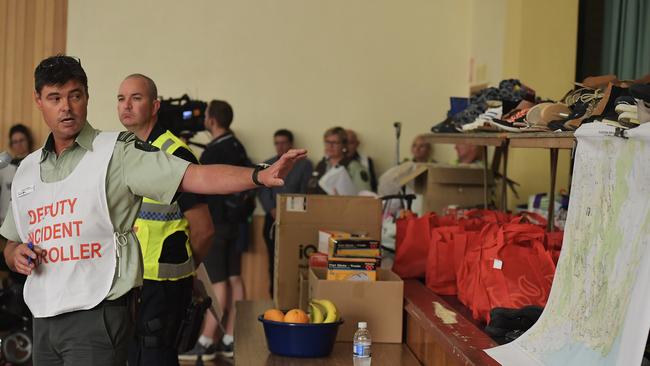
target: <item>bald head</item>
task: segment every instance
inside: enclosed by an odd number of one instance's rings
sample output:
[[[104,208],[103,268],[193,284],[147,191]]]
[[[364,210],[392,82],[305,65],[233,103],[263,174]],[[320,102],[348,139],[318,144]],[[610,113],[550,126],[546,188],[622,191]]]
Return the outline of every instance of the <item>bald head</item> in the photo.
[[[356,155],[358,147],[359,147],[360,143],[357,136],[356,131],[349,129],[346,130],[348,144],[347,147],[347,151],[346,155],[349,157],[352,157]]]
[[[143,80],[145,84],[146,95],[151,101],[158,99],[157,87],[155,83],[152,79],[145,75],[137,73],[135,73],[126,77],[125,80],[132,79],[138,79]]]
[[[118,100],[117,106],[119,119],[126,129],[136,134],[141,140],[146,141],[157,121],[157,114],[160,107],[160,102],[157,98],[157,89],[154,82],[147,76],[140,74],[133,74],[126,77],[120,85],[117,98]]]
[[[420,136],[416,136],[412,143],[411,150],[413,157],[413,162],[429,162],[431,158],[432,148],[430,142],[425,139],[423,135],[418,135]]]

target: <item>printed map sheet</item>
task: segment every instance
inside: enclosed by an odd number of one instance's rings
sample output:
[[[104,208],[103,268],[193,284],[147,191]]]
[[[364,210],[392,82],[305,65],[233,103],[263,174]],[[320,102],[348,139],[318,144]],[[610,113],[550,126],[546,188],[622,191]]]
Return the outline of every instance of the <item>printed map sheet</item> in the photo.
[[[650,178],[650,123],[626,132],[627,139],[613,136],[616,128],[599,123],[590,123],[582,126],[575,134],[578,142],[564,242],[548,303],[541,317],[535,325],[517,340],[506,345],[486,350],[489,355],[504,365],[640,365],[650,325]]]

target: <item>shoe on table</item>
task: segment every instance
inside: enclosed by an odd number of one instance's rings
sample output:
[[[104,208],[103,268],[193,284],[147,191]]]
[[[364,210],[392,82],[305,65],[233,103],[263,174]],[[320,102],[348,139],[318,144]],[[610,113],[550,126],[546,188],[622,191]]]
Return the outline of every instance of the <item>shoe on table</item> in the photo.
[[[216,352],[220,354],[222,356],[228,358],[233,358],[234,356],[234,342],[232,342],[228,345],[224,345],[226,344],[221,340],[220,340],[218,345],[216,348]]]
[[[181,361],[196,361],[200,354],[202,361],[208,361],[216,359],[217,350],[214,344],[208,347],[205,347],[198,342],[197,342],[193,348],[185,353],[179,354],[178,359]]]

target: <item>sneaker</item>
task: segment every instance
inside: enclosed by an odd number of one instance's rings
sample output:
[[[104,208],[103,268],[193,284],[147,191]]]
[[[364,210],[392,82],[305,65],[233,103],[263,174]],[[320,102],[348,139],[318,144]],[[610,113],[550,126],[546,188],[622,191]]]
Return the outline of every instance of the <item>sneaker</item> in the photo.
[[[233,358],[234,356],[234,342],[230,343],[229,345],[225,345],[223,341],[224,340],[220,340],[218,345],[216,349],[217,353],[218,353],[222,356],[228,358]]]
[[[488,104],[489,108],[483,113],[478,116],[473,122],[466,124],[462,126],[462,131],[466,132],[469,131],[480,129],[481,127],[490,126],[489,121],[492,121],[494,119],[500,119],[502,116],[502,105],[500,101],[489,101]]]
[[[216,359],[217,350],[214,344],[206,348],[198,342],[197,342],[193,348],[185,353],[179,354],[178,359],[181,361],[195,361],[201,356],[202,361],[210,361]]]

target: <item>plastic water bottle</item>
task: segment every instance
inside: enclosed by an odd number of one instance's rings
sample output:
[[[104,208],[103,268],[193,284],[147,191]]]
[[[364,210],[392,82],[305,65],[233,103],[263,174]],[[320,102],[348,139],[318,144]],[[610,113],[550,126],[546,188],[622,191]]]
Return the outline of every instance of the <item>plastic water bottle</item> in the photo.
[[[367,328],[367,322],[358,322],[358,328],[354,335],[353,342],[353,362],[354,366],[371,366],[371,337],[370,333]]]

